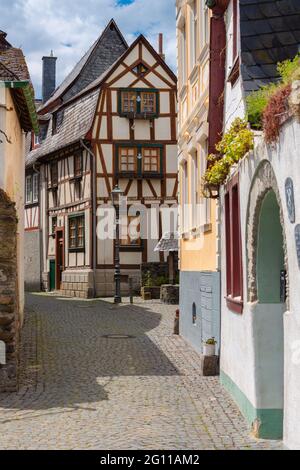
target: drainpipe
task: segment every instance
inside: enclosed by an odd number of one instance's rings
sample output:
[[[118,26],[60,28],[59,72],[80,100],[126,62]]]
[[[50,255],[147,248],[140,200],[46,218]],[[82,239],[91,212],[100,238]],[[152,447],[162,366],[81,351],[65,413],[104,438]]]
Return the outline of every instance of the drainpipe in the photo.
[[[41,171],[37,168],[36,163],[35,164],[34,162],[33,167],[34,172],[38,174],[39,176],[38,180],[39,184],[39,198],[38,203],[39,211],[38,215],[39,217],[38,222],[39,220],[39,230],[40,236],[42,232],[41,227]],[[41,275],[42,271],[41,271],[43,264],[43,237],[41,236],[39,237],[40,251],[40,288],[42,288],[42,279]]]
[[[209,153],[215,153],[215,146],[221,138],[223,130],[224,104],[225,71],[226,51],[226,30],[224,16],[230,0],[206,0],[206,4],[212,11],[210,34],[210,59],[209,82],[209,103],[208,120],[209,126],[208,149]]]
[[[82,147],[86,150],[91,157],[92,161],[92,182],[91,186],[92,190],[92,221],[93,219],[92,228],[92,249],[93,257],[92,261],[93,277],[93,294],[96,298],[96,273],[97,265],[96,248],[97,244],[96,229],[97,217],[96,219],[97,201],[97,196],[96,185],[97,181],[96,168],[96,158],[95,154],[91,150],[91,149],[87,147],[82,139],[80,139],[80,143]]]
[[[208,153],[215,153],[215,147],[221,137],[223,132],[224,112],[225,69],[226,63],[226,27],[224,17],[230,0],[206,0],[206,6],[212,10],[212,14],[210,26],[210,59],[209,82],[209,99],[208,122],[209,127],[208,138]],[[220,321],[219,354],[219,360],[221,364],[221,340],[222,336],[221,325],[221,304],[220,307]],[[218,211],[218,215],[217,219],[220,219],[221,213],[217,203],[216,211]],[[220,275],[220,292],[222,292],[222,278]],[[220,265],[216,267],[219,272],[222,270]],[[216,220],[217,225],[221,224],[221,220]],[[220,260],[222,255],[220,250],[219,254]]]

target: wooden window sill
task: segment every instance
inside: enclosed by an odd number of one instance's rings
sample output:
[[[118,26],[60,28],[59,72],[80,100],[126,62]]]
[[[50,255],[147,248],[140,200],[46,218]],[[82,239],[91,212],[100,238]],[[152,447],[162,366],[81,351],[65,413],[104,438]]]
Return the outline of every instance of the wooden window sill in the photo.
[[[234,86],[238,79],[240,74],[240,61],[238,56],[235,60],[228,77],[227,80],[227,82],[231,83],[231,86]]]
[[[243,301],[238,298],[233,298],[229,296],[226,297],[226,301],[228,309],[235,313],[242,314],[243,312]]]
[[[119,248],[120,252],[139,252],[143,251],[143,246],[139,245],[120,245]]]
[[[85,252],[85,248],[69,248],[69,250],[67,250],[71,253],[83,253]]]

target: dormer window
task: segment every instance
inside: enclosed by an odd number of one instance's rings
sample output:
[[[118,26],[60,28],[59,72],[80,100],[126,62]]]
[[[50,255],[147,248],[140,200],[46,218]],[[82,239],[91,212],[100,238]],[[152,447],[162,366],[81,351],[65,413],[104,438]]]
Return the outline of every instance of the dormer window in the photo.
[[[80,178],[82,177],[83,167],[83,163],[82,154],[81,152],[74,155],[74,177],[76,178]]]
[[[57,162],[53,162],[50,167],[51,185],[52,188],[56,188],[58,185],[58,166]]]
[[[55,135],[59,130],[63,123],[64,115],[64,110],[60,110],[53,114],[52,119],[52,135]]]
[[[159,95],[157,90],[153,89],[121,89],[119,92],[119,115],[133,119],[151,119],[159,116]]]

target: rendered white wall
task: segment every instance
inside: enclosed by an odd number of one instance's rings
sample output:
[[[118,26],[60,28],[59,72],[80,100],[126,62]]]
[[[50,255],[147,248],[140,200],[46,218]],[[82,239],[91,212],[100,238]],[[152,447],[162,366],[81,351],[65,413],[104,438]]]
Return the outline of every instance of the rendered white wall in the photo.
[[[279,144],[268,148],[261,139],[257,139],[255,153],[245,157],[240,163],[239,168],[241,225],[242,230],[243,275],[245,301],[243,314],[239,315],[229,311],[224,298],[226,294],[225,231],[223,203],[221,217],[222,231],[222,334],[221,369],[227,374],[256,408],[279,407],[278,396],[275,392],[269,396],[267,402],[262,400],[262,389],[256,388],[256,384],[272,380],[278,391],[277,375],[281,374],[280,365],[269,370],[266,376],[261,381],[260,357],[273,356],[272,347],[280,347],[280,334],[275,322],[280,322],[280,311],[281,305],[252,304],[247,302],[247,276],[246,235],[247,211],[250,188],[256,170],[261,160],[269,160],[276,175],[283,210],[285,235],[287,243],[289,284],[290,288],[289,310],[283,314],[284,330],[284,394],[284,442],[290,449],[300,449],[300,294],[300,270],[297,260],[294,231],[295,225],[300,223],[300,175],[299,158],[300,138],[300,124],[291,119],[282,126]],[[285,193],[285,182],[288,177],[292,178],[294,183],[296,220],[295,224],[290,223],[287,211]],[[261,323],[267,323],[270,328],[270,337],[262,338],[258,349],[259,353],[259,358],[254,350],[254,333],[262,330]],[[264,314],[259,310],[264,307]],[[270,343],[273,337],[274,344]]]

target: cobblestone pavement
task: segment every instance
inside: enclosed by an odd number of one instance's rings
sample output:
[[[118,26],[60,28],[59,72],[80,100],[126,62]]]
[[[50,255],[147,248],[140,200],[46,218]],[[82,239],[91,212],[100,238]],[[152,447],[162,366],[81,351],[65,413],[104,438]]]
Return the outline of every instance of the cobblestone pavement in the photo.
[[[0,395],[0,449],[109,449],[260,449],[281,448],[281,443],[274,441],[258,441],[250,437],[247,425],[229,396],[220,387],[218,378],[200,377],[199,357],[181,338],[172,334],[175,307],[164,306],[157,302],[138,302],[133,306],[126,304],[116,308],[111,301],[89,301],[62,299],[47,295],[27,295],[27,314],[23,335],[22,370],[19,393]],[[104,335],[131,335],[131,338],[109,338]]]

